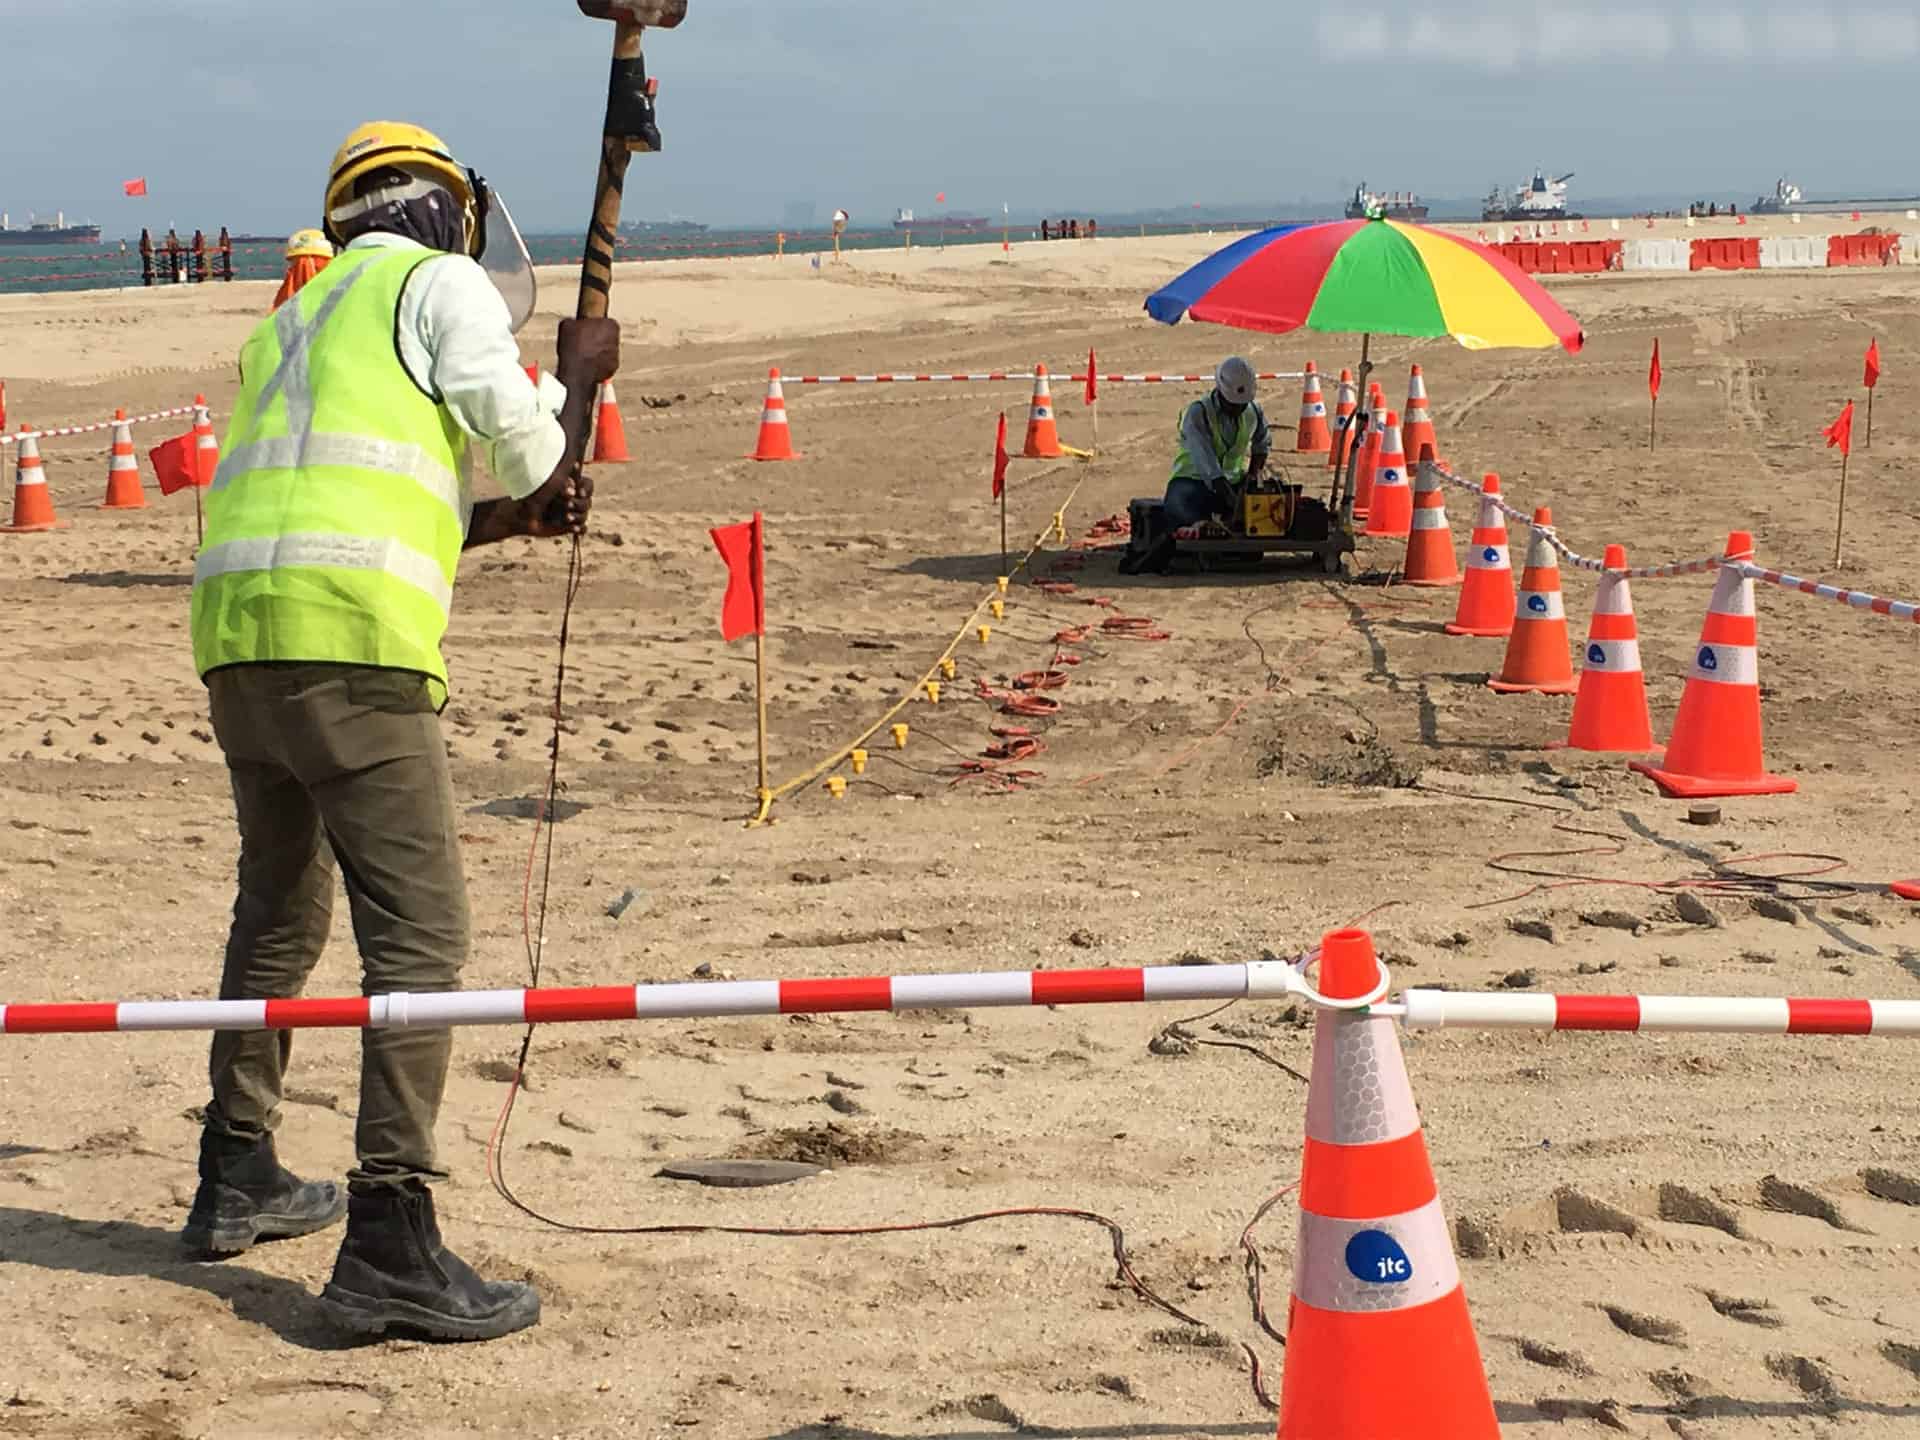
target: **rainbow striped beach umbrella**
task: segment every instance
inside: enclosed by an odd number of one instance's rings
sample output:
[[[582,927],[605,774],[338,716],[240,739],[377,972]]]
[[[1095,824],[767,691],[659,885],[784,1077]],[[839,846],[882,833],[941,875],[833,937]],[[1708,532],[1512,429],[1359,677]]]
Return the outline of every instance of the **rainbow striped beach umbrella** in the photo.
[[[1281,333],[1300,328],[1328,332],[1452,338],[1468,349],[1561,347],[1576,353],[1585,341],[1580,325],[1533,280],[1492,249],[1438,229],[1379,218],[1277,226],[1240,239],[1207,258],[1146,299],[1145,308],[1154,319],[1173,325],[1184,316],[1246,330]]]

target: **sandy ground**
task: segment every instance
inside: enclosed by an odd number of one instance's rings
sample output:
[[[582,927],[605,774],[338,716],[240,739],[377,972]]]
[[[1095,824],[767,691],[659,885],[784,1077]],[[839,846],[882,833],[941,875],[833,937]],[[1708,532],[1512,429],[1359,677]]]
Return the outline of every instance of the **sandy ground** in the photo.
[[[773,767],[785,779],[867,726],[938,653],[998,570],[986,470],[995,410],[1024,413],[1018,385],[789,390],[799,464],[748,463],[764,371],[1068,367],[1096,345],[1103,370],[1198,369],[1241,347],[1266,369],[1350,363],[1349,337],[1251,337],[1145,321],[1140,296],[1225,237],[863,256],[840,270],[767,260],[627,267],[614,291],[629,337],[620,388],[634,463],[606,468],[573,632],[546,980],[567,983],[1229,961],[1300,950],[1325,928],[1367,915],[1401,983],[1660,993],[1920,996],[1920,918],[1874,887],[1916,872],[1914,629],[1775,590],[1760,596],[1768,755],[1802,793],[1726,804],[1721,826],[1699,830],[1614,759],[1557,752],[1572,702],[1489,693],[1500,642],[1446,639],[1453,594],[1384,586],[1400,546],[1370,541],[1341,583],[1289,567],[1129,580],[1096,548],[1051,596],[1021,583],[990,646],[960,651],[961,677],[839,802],[812,785],[745,831],[754,749],[750,650],[720,645],[709,525],[768,514]],[[543,1435],[1223,1437],[1271,1434],[1239,1346],[1252,1343],[1275,1387],[1284,1355],[1250,1320],[1236,1240],[1256,1206],[1298,1172],[1303,1088],[1246,1049],[1149,1041],[1180,1012],[1115,1008],[543,1029],[505,1154],[522,1200],[578,1224],[861,1225],[1025,1204],[1091,1207],[1121,1222],[1141,1277],[1207,1327],[1187,1329],[1117,1286],[1104,1235],[1058,1219],[873,1239],[573,1236],[501,1204],[482,1172],[518,1033],[464,1033],[441,1124],[449,1238],[491,1273],[534,1278],[547,1304],[538,1329],[489,1347],[343,1346],[314,1308],[336,1237],[281,1243],[218,1266],[183,1260],[204,1036],[14,1038],[0,1048],[0,1306],[11,1319],[0,1433],[45,1436]],[[1506,1435],[1911,1436],[1920,1424],[1920,1109],[1902,1041],[1445,1033],[1410,1038],[1408,1057]],[[1920,436],[1904,378],[1920,368],[1920,271],[1571,280],[1558,290],[1592,337],[1580,357],[1387,341],[1383,383],[1397,396],[1411,358],[1426,367],[1444,454],[1469,474],[1492,468],[1585,551],[1622,540],[1640,564],[1697,556],[1750,527],[1767,562],[1827,574],[1837,468],[1817,435],[1855,386],[1870,331],[1887,356],[1873,449],[1855,457],[1844,583],[1904,597],[1918,590]],[[0,688],[0,993],[9,1001],[202,995],[216,983],[236,840],[185,632],[194,525],[183,497],[103,514],[104,441],[45,447],[63,531],[0,540],[0,601],[12,622]],[[455,690],[447,715],[477,927],[472,986],[524,983],[522,881],[543,760],[565,550],[521,541],[469,557],[448,644]],[[0,301],[12,414],[45,422],[234,394],[233,359],[270,286]],[[1179,393],[1108,387],[1096,463],[1016,464],[1011,528],[1031,536],[1066,499],[1072,540],[1163,482]],[[949,783],[1001,718],[967,691],[1051,661],[1055,631],[1101,617],[1094,595],[1172,635],[1084,644],[1027,789]],[[310,1174],[350,1162],[356,1037],[301,1036],[281,1145]],[[1829,856],[1860,894],[1800,888],[1716,897],[1694,924],[1653,883],[1780,851]],[[1709,588],[1700,576],[1636,587],[1656,730],[1669,723]],[[662,1160],[721,1155],[832,1157],[830,1174],[773,1191],[706,1190],[658,1177]],[[1287,1011],[1243,1005],[1185,1028],[1303,1067],[1309,1036]],[[1281,1317],[1294,1219],[1282,1202],[1257,1231]],[[1666,368],[1661,450],[1645,451],[1646,352],[1657,334]],[[343,923],[313,990],[350,992],[358,973]],[[554,284],[526,348],[545,358],[567,290]],[[1064,438],[1089,442],[1085,409],[1060,387]],[[1494,867],[1500,864],[1597,878],[1562,889]],[[1569,615],[1583,629],[1592,580],[1568,573]]]

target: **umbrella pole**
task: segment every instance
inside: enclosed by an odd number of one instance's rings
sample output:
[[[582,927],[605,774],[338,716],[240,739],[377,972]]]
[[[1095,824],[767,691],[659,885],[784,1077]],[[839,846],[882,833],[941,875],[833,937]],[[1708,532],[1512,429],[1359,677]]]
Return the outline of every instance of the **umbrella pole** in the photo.
[[[1347,447],[1344,481],[1336,498],[1342,529],[1351,534],[1353,523],[1354,493],[1359,454],[1371,418],[1367,410],[1369,393],[1368,382],[1373,365],[1369,357],[1371,333],[1363,333],[1357,383],[1357,406]]]

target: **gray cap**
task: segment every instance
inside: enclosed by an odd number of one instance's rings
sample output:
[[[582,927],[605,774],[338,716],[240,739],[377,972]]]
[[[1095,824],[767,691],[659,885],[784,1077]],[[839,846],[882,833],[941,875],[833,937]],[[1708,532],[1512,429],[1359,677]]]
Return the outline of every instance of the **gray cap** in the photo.
[[[1245,358],[1238,356],[1229,356],[1221,362],[1216,372],[1216,387],[1227,402],[1236,405],[1246,405],[1254,400],[1256,388],[1254,370]]]

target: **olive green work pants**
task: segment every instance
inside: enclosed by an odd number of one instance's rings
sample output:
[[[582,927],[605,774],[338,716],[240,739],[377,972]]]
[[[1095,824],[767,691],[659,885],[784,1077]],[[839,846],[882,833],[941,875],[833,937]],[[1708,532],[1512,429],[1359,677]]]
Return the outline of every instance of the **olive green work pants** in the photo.
[[[424,677],[414,672],[335,664],[263,663],[226,667],[208,673],[212,725],[228,762],[240,836],[238,886],[220,991],[221,999],[289,998],[301,994],[330,934],[336,861],[344,877],[365,994],[456,989],[471,941],[468,902],[445,744]],[[352,1182],[363,1186],[440,1179],[433,1134],[450,1061],[451,1030],[444,1029],[365,1029]],[[211,1044],[209,1126],[230,1135],[256,1137],[275,1128],[293,1035],[282,1031],[216,1032]]]

